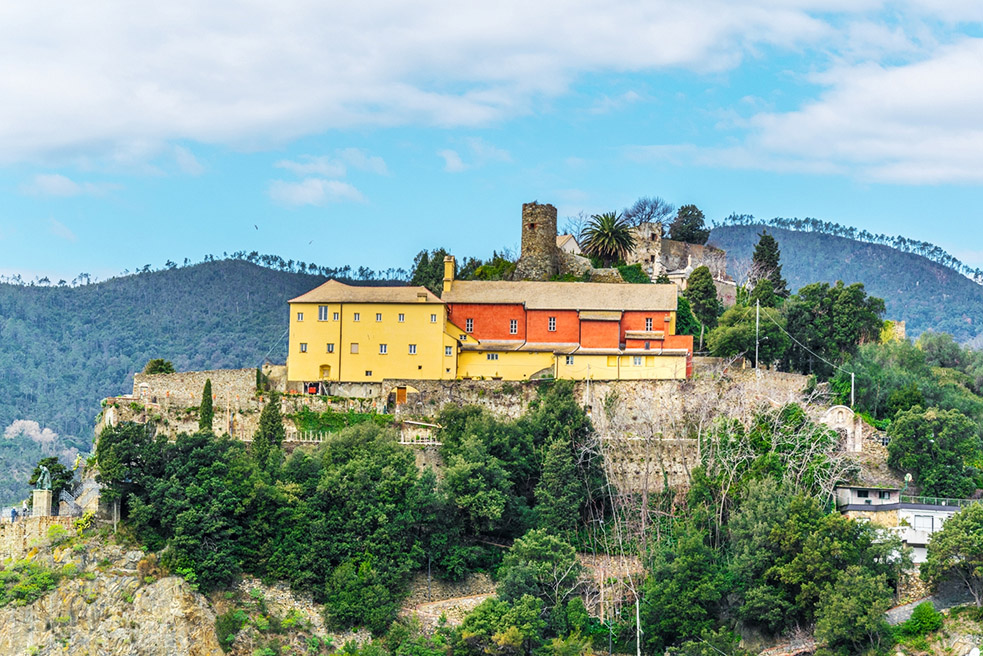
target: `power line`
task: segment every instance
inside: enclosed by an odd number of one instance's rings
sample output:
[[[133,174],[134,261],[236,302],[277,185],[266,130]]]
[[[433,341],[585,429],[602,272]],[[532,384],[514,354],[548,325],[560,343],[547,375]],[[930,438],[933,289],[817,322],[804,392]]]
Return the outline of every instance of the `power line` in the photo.
[[[284,332],[273,344],[267,353],[261,361],[260,366],[264,363],[272,352],[279,344],[287,334],[289,330],[289,326]]]

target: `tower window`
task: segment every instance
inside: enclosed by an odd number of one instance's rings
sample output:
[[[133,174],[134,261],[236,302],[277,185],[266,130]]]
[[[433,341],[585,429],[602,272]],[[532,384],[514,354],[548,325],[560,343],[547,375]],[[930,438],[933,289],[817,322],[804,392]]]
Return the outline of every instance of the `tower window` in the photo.
[[[548,331],[555,331],[556,329],[556,318],[554,317],[549,317],[548,320]]]
[[[466,321],[466,332],[471,333],[473,330],[474,321],[473,318],[467,318]]]
[[[645,321],[645,330],[650,332],[653,328],[653,322],[652,318],[646,318]]]
[[[509,325],[509,332],[513,335],[517,334],[518,330],[518,321],[515,319],[511,319]]]

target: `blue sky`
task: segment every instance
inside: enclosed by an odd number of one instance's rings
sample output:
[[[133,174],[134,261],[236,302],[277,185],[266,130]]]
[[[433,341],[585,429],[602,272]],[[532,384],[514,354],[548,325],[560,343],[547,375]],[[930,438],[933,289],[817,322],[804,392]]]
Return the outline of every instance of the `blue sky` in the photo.
[[[977,230],[983,191],[983,3],[967,0],[702,0],[632,3],[618,1],[459,3],[210,2],[205,5],[181,0],[138,10],[99,0],[89,3],[9,4],[0,13],[0,274],[71,279],[82,271],[103,279],[128,269],[251,249],[324,265],[408,266],[419,249],[443,246],[460,255],[483,255],[518,244],[521,203],[534,200],[556,204],[561,216],[621,209],[643,194],[700,207],[711,220],[736,212],[760,217],[809,216],[934,242],[972,266],[983,266],[983,238]]]

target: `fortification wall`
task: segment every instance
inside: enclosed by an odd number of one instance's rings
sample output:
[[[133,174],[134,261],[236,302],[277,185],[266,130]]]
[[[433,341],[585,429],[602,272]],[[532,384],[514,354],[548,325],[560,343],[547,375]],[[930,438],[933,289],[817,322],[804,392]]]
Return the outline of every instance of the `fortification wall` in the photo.
[[[28,517],[20,519],[12,524],[8,523],[0,524],[0,563],[9,559],[18,560],[26,558],[32,553],[36,553],[39,546],[46,542],[48,530],[53,526],[58,525],[66,529],[72,529],[73,517]]]
[[[140,373],[134,375],[132,395],[142,403],[153,403],[169,407],[197,407],[201,401],[202,391],[206,380],[211,380],[214,401],[233,399],[241,403],[256,395],[256,369],[228,369],[151,375]]]

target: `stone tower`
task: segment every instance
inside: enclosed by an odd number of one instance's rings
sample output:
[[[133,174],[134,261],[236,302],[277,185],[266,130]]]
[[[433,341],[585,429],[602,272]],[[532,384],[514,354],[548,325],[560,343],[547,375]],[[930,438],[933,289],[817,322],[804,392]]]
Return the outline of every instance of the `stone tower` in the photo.
[[[534,202],[523,204],[522,216],[521,254],[513,276],[513,280],[547,280],[558,274],[558,260],[556,243],[557,231],[557,209],[552,205]]]

